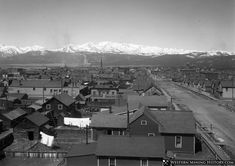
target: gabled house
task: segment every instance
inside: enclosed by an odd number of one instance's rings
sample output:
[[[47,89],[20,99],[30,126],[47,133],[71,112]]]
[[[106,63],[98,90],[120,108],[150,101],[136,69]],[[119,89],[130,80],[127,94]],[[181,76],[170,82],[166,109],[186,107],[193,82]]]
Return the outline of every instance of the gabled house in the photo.
[[[163,95],[163,94],[162,90],[158,87],[157,86],[156,84],[151,83],[150,86],[143,90],[144,91],[139,94],[142,96],[148,96],[157,95],[158,96]]]
[[[6,93],[3,98],[2,96],[0,99],[0,108],[3,110],[9,110],[20,107],[27,107],[25,106],[29,105],[28,95],[27,94],[17,93]]]
[[[80,112],[77,112],[75,106],[76,108],[75,100],[70,96],[68,94],[62,93],[63,94],[56,95],[50,99],[45,102],[42,106],[42,109],[44,113],[50,120],[50,124],[53,126],[63,125],[63,117],[66,116],[77,116],[78,113],[81,117]]]
[[[221,95],[221,97],[225,99],[231,99],[235,97],[235,81],[231,80],[224,80],[223,82],[222,80],[219,86],[219,88]]]
[[[35,112],[30,115],[26,116],[16,127],[16,132],[20,133],[22,137],[29,139],[29,140],[40,139],[40,131],[47,132],[48,132],[49,129],[46,127],[49,121],[49,119],[45,116],[38,112]]]
[[[0,114],[0,117],[3,121],[3,125],[8,128],[13,128],[27,115],[27,111],[26,113],[23,109],[19,108],[17,108],[9,112],[3,113]]]
[[[75,145],[68,153],[66,157],[68,166],[82,165],[91,166],[101,166],[105,165],[110,166],[116,166],[120,165],[122,166],[126,165],[130,166],[134,166],[138,165],[143,166],[162,166],[162,161],[165,157],[164,141],[163,137],[138,137],[130,136],[132,137],[126,136],[101,136],[96,143],[84,144]]]
[[[130,135],[151,136],[157,136],[159,135],[164,136],[165,142],[165,146],[166,150],[169,150],[175,152],[191,153],[195,154],[195,143],[196,125],[195,120],[191,111],[151,111],[146,107],[142,107],[139,111],[135,112],[130,118],[129,131],[130,129]]]
[[[91,136],[93,140],[97,140],[100,135],[124,135],[126,134],[127,124],[127,120],[126,116],[123,116],[111,114],[97,113],[99,114],[94,114],[91,119],[91,123],[90,126],[92,129]]]
[[[155,136],[153,137],[163,136],[165,141],[165,147],[167,151],[172,151],[176,153],[195,153],[195,143],[196,125],[194,117],[192,111],[162,111],[158,110],[152,111],[147,106],[143,106],[129,116],[129,120],[127,119],[127,115],[118,115],[108,114],[94,115],[91,120],[92,136],[93,139],[96,140],[102,135],[112,135],[116,136],[119,135],[142,136],[148,137],[149,136]]]
[[[91,100],[92,102],[103,103],[108,103],[112,104],[116,102],[115,101],[118,97],[118,93],[119,89],[118,88],[106,85],[97,85],[91,88]]]

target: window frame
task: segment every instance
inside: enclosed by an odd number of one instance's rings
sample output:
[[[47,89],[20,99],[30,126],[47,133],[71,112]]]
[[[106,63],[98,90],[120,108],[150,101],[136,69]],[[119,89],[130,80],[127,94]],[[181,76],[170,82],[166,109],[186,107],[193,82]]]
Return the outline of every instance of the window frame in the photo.
[[[63,110],[63,105],[62,104],[58,104],[57,106],[58,110]]]
[[[182,143],[183,141],[182,136],[175,136],[175,148],[182,148]],[[178,145],[177,141],[177,138],[180,138],[180,143]]]
[[[125,134],[126,133],[122,130],[123,131],[119,131],[119,135],[120,135],[124,136]]]
[[[141,120],[141,124],[142,126],[146,126],[148,124],[147,121],[148,120]],[[144,123],[143,124],[143,122],[144,122]]]
[[[117,166],[116,165],[116,158],[109,158],[108,161],[108,166]],[[111,159],[114,159],[114,165],[113,164],[111,165]]]
[[[148,159],[141,159],[140,162],[140,166],[148,166]],[[146,165],[142,163],[144,162],[142,161],[146,161]]]
[[[46,109],[49,110],[51,109],[51,104],[46,104]]]
[[[155,133],[148,133],[148,137],[156,136],[155,135]]]

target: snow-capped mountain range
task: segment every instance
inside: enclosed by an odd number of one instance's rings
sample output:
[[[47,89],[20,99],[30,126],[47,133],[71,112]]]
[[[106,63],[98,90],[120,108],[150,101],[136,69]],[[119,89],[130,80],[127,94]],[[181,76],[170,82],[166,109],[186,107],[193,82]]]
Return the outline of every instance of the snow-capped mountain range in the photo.
[[[100,53],[105,53],[126,54],[138,55],[149,56],[158,56],[168,54],[189,54],[188,57],[195,58],[193,57],[204,56],[209,56],[230,55],[234,55],[234,53],[225,51],[209,51],[207,52],[191,50],[178,49],[170,48],[161,48],[157,47],[140,45],[134,44],[123,43],[111,42],[105,41],[107,42],[103,42],[95,43],[91,42],[80,45],[75,45],[71,44],[59,49],[47,49],[43,47],[35,45],[36,46],[28,47],[20,47],[10,46],[0,45],[0,56],[5,57],[16,55],[24,54],[30,52],[38,52],[42,55],[43,55],[48,51],[56,52],[75,53],[83,52]]]

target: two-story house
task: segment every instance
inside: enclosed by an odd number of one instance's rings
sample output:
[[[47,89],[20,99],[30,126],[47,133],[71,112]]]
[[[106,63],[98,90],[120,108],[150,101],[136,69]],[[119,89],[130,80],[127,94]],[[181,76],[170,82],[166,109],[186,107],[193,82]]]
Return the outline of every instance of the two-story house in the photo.
[[[69,116],[71,117],[75,116],[76,117],[81,117],[81,116],[80,112],[77,112],[75,106],[76,108],[75,100],[70,96],[68,94],[62,93],[63,94],[56,95],[54,96],[50,99],[45,102],[42,106],[42,110],[47,116],[50,120],[50,125],[54,126],[63,125],[63,119],[65,116]]]
[[[65,86],[64,82],[63,80],[59,80],[39,79],[34,79],[32,80],[13,80],[11,84],[9,85],[8,90],[9,93],[25,93],[29,95],[30,97],[34,97],[43,98],[41,97],[49,98],[55,95],[63,93],[66,93],[74,97],[78,95],[80,90],[83,87],[76,84],[70,84]]]
[[[92,102],[109,103],[114,103],[118,96],[118,94],[117,96],[119,90],[118,89],[118,88],[106,85],[97,85],[91,88],[91,100]]]
[[[102,135],[119,135],[142,136],[146,137],[151,136],[163,136],[165,141],[165,147],[167,151],[172,151],[176,153],[188,153],[195,154],[195,143],[196,125],[194,117],[191,111],[175,111],[168,110],[164,111],[158,110],[152,111],[147,106],[143,106],[129,116],[121,115],[105,114],[101,116],[99,115],[94,115],[91,120],[91,124],[93,139],[96,140]]]

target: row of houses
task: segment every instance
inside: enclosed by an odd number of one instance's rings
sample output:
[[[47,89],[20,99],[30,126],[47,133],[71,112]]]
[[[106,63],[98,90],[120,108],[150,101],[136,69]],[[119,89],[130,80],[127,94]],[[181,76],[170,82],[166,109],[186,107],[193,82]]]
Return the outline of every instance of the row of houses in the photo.
[[[199,90],[207,92],[211,94],[216,97],[223,99],[230,99],[234,98],[235,86],[235,81],[231,80],[205,80],[191,79],[187,79],[181,82],[187,86],[196,88]]]

